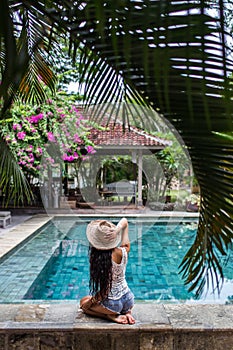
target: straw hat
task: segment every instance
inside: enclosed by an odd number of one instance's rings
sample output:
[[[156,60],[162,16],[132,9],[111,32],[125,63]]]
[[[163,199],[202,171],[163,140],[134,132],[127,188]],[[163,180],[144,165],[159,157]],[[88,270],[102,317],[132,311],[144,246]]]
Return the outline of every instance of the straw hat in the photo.
[[[116,225],[108,221],[104,220],[94,220],[96,221],[91,221],[87,226],[86,232],[87,238],[91,245],[97,249],[102,250],[107,250],[112,249],[118,246],[121,240],[121,233],[117,234],[116,238],[112,240],[108,239],[110,238],[105,237],[106,233],[112,228],[115,229]]]

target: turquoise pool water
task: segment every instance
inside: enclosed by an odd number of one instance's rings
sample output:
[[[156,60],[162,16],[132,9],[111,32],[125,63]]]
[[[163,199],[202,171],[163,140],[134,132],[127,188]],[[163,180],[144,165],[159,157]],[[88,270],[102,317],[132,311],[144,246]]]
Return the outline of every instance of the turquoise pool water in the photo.
[[[34,235],[32,239],[18,249],[0,264],[0,302],[31,301],[41,300],[45,301],[76,300],[88,294],[89,273],[88,254],[88,243],[85,235],[86,225],[93,218],[85,218],[78,220],[67,220],[63,218],[51,222]],[[196,234],[197,226],[195,222],[168,223],[164,222],[156,223],[149,219],[141,219],[129,218],[129,230],[132,243],[127,270],[127,281],[134,294],[136,300],[163,302],[186,302],[193,299],[194,295],[188,292],[178,272],[178,267],[185,253],[190,246]],[[229,292],[225,292],[221,302],[225,302],[227,298],[231,297],[233,286],[231,282]],[[233,280],[233,268],[227,268],[228,280]],[[117,223],[117,219],[109,218]],[[228,287],[229,282],[225,281]]]

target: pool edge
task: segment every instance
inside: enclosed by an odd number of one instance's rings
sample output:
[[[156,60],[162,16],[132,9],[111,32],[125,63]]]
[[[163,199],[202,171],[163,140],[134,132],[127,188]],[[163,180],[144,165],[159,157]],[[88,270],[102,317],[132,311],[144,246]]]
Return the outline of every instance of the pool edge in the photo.
[[[231,350],[233,346],[233,305],[197,305],[193,306],[187,305],[146,305],[141,304],[135,305],[133,313],[137,321],[135,325],[121,325],[84,315],[77,304],[73,305],[62,303],[59,308],[55,305],[28,305],[12,304],[9,310],[9,305],[0,305],[0,349],[5,350],[16,348],[22,350],[29,348],[36,350],[44,348],[48,350],[61,349],[94,349],[111,350],[122,349],[133,350],[137,349],[142,350],[198,350],[202,349],[209,350]]]

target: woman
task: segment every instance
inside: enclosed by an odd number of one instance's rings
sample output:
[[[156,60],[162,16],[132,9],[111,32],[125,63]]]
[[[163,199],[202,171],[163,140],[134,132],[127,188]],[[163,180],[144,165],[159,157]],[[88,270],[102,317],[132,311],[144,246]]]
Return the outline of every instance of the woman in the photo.
[[[85,313],[90,315],[108,319],[118,323],[127,324],[134,324],[135,320],[131,314],[131,310],[134,304],[134,296],[129,288],[125,278],[125,273],[128,255],[130,248],[130,244],[128,232],[128,222],[126,218],[122,218],[117,225],[105,220],[97,220],[93,221],[88,224],[86,233],[90,246],[89,250],[90,266],[90,286],[91,296],[87,296],[81,299],[80,306]],[[117,246],[122,242],[120,247]]]

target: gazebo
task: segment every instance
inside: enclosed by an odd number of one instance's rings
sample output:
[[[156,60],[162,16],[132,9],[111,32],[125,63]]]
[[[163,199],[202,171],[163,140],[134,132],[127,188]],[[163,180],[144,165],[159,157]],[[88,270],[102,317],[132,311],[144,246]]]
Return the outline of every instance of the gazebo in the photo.
[[[107,123],[107,127],[104,123],[101,124],[102,128],[100,131],[98,128],[92,127],[89,131],[90,133],[88,137],[96,147],[97,150],[93,157],[98,156],[115,156],[117,155],[122,156],[127,155],[132,157],[132,162],[137,165],[137,198],[135,197],[136,202],[138,205],[142,205],[142,173],[143,175],[142,163],[143,155],[152,155],[170,145],[170,141],[152,135],[140,129],[133,126],[128,127],[124,126],[122,122],[118,120]],[[121,192],[120,195],[124,195],[124,192]],[[121,184],[119,184],[118,189],[119,189]]]

